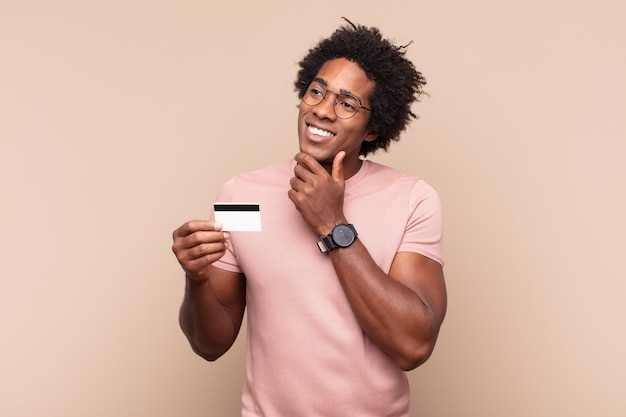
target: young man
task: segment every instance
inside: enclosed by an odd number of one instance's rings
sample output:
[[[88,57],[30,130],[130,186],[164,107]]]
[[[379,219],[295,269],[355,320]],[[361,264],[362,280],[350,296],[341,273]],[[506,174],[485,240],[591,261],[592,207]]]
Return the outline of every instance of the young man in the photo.
[[[299,153],[290,161],[236,176],[222,186],[216,200],[224,202],[258,202],[261,208],[262,232],[227,232],[214,220],[187,222],[174,232],[173,250],[186,274],[186,293],[180,312],[180,324],[194,351],[211,362],[225,353],[236,339],[247,306],[247,368],[242,401],[242,416],[408,416],[410,392],[405,372],[417,367],[431,355],[446,311],[446,293],[442,268],[442,223],[440,202],[435,191],[422,180],[359,157],[388,147],[390,140],[397,140],[412,116],[410,107],[423,91],[424,78],[405,57],[403,50],[381,37],[379,30],[349,23],[315,46],[302,61],[295,85],[301,100],[298,119]]]

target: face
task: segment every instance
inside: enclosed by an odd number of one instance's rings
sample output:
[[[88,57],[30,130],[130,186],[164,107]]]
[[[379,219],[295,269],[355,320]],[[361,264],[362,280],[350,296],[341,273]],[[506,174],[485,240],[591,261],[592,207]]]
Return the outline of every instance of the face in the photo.
[[[346,152],[344,160],[344,176],[348,178],[356,173],[360,167],[359,151],[363,142],[376,139],[376,135],[368,131],[366,127],[370,116],[370,111],[361,109],[349,119],[341,119],[335,114],[334,105],[337,97],[333,92],[348,94],[358,98],[364,107],[370,108],[369,97],[374,88],[374,83],[357,64],[344,58],[338,58],[326,62],[320,69],[315,78],[326,87],[327,92],[326,96],[322,102],[313,106],[301,102],[299,109],[298,128],[300,150],[313,156],[324,166],[329,170],[336,154],[342,150]]]

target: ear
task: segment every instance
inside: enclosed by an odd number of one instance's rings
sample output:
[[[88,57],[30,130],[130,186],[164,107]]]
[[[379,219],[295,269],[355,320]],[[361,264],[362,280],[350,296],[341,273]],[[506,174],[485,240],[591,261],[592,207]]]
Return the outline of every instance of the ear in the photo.
[[[364,140],[366,142],[371,142],[376,140],[379,136],[377,133],[372,132],[368,132],[365,137]]]

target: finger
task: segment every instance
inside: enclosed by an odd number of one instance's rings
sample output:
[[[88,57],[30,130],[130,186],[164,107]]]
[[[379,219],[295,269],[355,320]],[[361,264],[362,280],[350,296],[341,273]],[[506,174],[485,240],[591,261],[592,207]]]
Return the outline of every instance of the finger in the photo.
[[[192,220],[187,222],[173,232],[174,240],[178,237],[184,237],[194,233],[198,231],[221,231],[222,227],[221,223],[215,221],[209,220]]]
[[[295,167],[300,166],[313,173],[319,173],[325,170],[320,163],[312,156],[304,152],[299,152],[294,158],[299,164]]]
[[[332,171],[332,178],[341,184],[345,183],[344,182],[344,178],[343,161],[345,157],[346,153],[345,151],[341,151],[336,154],[333,160]]]
[[[194,258],[201,257],[203,249],[208,244],[219,244],[218,248],[213,249],[213,251],[219,251],[228,245],[229,234],[226,232],[211,230],[200,230],[184,236],[175,236],[172,246],[172,250],[180,261],[190,256]]]
[[[216,243],[222,243],[228,240],[229,236],[227,232],[217,231],[199,231],[180,239],[182,249],[187,249],[206,244]]]
[[[205,277],[208,271],[208,267],[221,258],[225,254],[225,250],[221,252],[215,252],[211,253],[199,258],[189,260],[185,262],[181,262],[181,265],[185,271],[189,274],[192,279],[200,279]]]
[[[299,163],[297,164],[296,164],[293,170],[294,176],[293,178],[297,180],[304,180],[304,177],[310,173],[309,169]]]
[[[184,257],[190,261],[199,259],[207,256],[211,256],[217,254],[221,257],[225,252],[228,246],[227,241],[214,241],[197,245],[190,248],[185,251]]]
[[[193,273],[198,270],[198,268],[202,269],[202,265],[206,265],[212,263],[223,256],[229,246],[229,242],[224,239],[219,239],[219,232],[198,232],[185,239],[181,239],[173,245],[174,252],[181,266],[187,271]],[[197,240],[197,242],[192,244],[180,242],[189,239]],[[204,234],[204,237],[199,237],[200,234]]]
[[[295,191],[299,191],[300,186],[302,183],[303,182],[301,178],[299,178],[295,172],[294,173],[295,176],[290,179],[290,185],[291,189]]]

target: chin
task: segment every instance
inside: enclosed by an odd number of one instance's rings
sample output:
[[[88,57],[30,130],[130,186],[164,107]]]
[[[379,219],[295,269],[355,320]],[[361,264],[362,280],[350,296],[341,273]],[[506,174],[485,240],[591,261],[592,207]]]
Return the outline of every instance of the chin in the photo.
[[[300,145],[300,151],[308,154],[312,156],[322,165],[331,165],[335,155],[329,155],[328,152],[321,151],[312,146]]]

